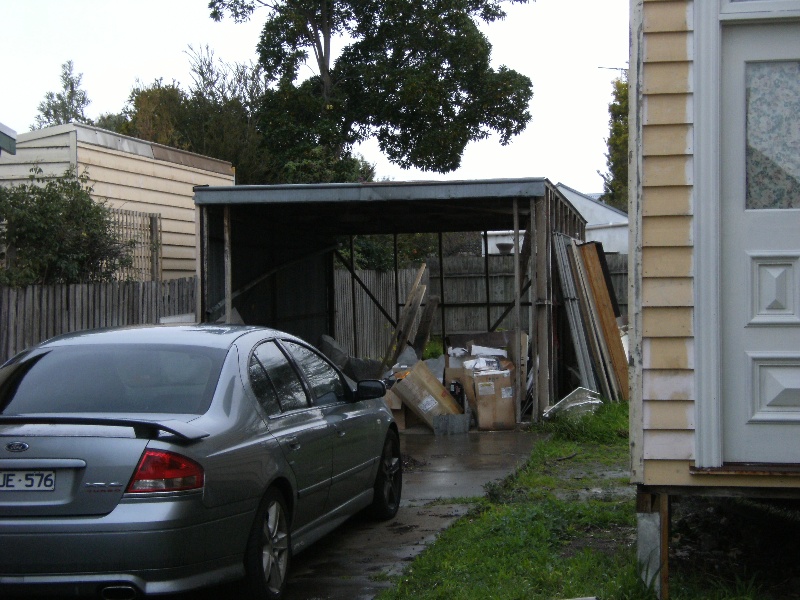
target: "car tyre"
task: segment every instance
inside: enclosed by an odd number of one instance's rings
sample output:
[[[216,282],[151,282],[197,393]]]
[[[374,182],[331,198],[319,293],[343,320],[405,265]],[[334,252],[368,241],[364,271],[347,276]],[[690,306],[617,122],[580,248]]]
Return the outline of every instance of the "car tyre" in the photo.
[[[381,520],[387,520],[393,518],[397,513],[399,508],[402,488],[402,461],[400,451],[399,435],[393,430],[388,430],[385,440],[374,487],[374,494],[371,512],[374,517]]]
[[[246,579],[245,583],[252,599],[277,600],[282,596],[287,580],[291,555],[289,519],[286,502],[282,493],[276,488],[269,488],[261,501],[248,541],[245,560]]]

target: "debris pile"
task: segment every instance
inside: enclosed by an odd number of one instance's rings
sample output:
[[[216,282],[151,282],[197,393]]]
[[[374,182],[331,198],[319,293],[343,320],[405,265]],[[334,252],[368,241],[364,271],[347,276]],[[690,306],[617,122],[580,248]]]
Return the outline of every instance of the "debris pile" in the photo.
[[[379,361],[352,357],[331,337],[323,335],[318,344],[321,351],[352,380],[380,377],[387,385],[385,400],[400,429],[422,425],[431,429],[438,435],[467,433],[472,425],[482,430],[514,429],[516,422],[513,375],[514,365],[507,348],[484,345],[489,341],[503,341],[515,337],[508,332],[500,336],[489,334],[473,335],[471,340],[456,338],[462,346],[450,347],[447,354],[434,359],[420,360],[411,346],[400,352],[394,365],[387,369]],[[527,336],[522,333],[522,347],[527,348]]]

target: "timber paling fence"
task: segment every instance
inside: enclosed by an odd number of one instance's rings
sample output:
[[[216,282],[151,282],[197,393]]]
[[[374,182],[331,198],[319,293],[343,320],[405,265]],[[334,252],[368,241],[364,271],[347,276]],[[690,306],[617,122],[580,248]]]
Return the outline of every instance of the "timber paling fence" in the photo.
[[[195,277],[160,282],[156,281],[139,282],[133,281],[90,284],[56,285],[37,285],[20,288],[0,287],[0,364],[20,351],[56,335],[83,330],[126,325],[159,323],[160,318],[196,312]]]

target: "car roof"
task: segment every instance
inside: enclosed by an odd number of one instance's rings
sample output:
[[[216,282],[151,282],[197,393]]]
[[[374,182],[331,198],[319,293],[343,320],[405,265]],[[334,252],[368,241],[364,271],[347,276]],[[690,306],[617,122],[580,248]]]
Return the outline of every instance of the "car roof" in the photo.
[[[201,324],[187,325],[150,325],[88,330],[61,335],[42,343],[39,347],[44,348],[73,345],[112,344],[187,345],[227,349],[239,338],[248,333],[260,331],[267,335],[286,335],[276,330],[262,327],[242,325],[214,324]]]

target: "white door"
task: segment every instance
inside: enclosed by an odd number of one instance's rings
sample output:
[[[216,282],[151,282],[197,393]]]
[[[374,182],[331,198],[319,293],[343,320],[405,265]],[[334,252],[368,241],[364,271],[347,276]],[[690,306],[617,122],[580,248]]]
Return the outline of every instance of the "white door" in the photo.
[[[720,284],[721,404],[723,424],[723,459],[725,463],[800,463],[800,23],[725,26],[722,41],[721,185],[721,280]]]

